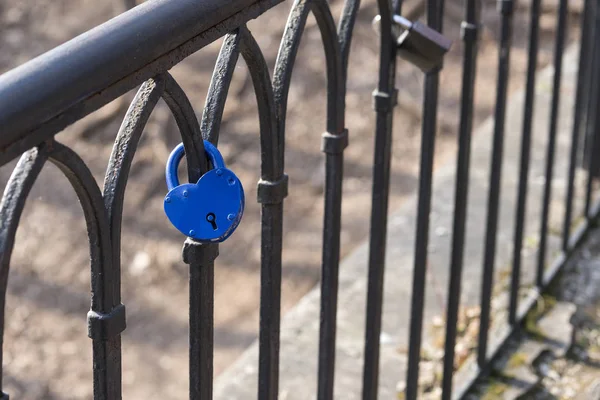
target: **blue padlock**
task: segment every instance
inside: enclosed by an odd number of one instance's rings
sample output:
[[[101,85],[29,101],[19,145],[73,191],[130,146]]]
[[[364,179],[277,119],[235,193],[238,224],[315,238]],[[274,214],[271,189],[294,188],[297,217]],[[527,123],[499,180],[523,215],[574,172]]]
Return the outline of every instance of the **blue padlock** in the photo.
[[[166,165],[166,180],[169,191],[164,200],[164,210],[171,223],[182,233],[200,242],[221,242],[227,239],[239,225],[243,215],[245,200],[243,187],[238,177],[230,170],[225,167],[224,159],[216,147],[208,141],[204,141],[205,151],[212,164],[213,168],[200,177],[197,183],[179,184],[177,173],[178,166],[184,155],[184,149],[183,144],[178,145],[171,153]]]

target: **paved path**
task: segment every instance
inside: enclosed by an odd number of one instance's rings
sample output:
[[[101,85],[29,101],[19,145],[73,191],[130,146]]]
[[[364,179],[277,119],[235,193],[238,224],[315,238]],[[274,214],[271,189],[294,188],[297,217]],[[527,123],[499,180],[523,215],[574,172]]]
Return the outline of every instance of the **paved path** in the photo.
[[[417,199],[413,197],[389,217],[387,249],[380,376],[380,399],[395,398],[397,385],[405,378],[412,280],[415,221]],[[360,399],[364,333],[368,247],[367,242],[342,261],[340,274],[335,395],[337,399]],[[302,299],[283,319],[281,338],[281,364],[280,399],[285,400],[315,398],[319,318],[319,292],[317,287]],[[469,199],[469,209],[463,278],[462,305],[473,305],[479,303],[491,143],[494,121],[490,119],[477,129],[473,139]],[[436,170],[434,184],[425,315],[425,325],[428,332],[434,316],[441,315],[446,298],[454,191],[455,159]],[[540,212],[551,93],[552,68],[546,68],[538,73],[536,105],[534,121],[529,193],[525,237],[523,291],[527,290],[533,279],[533,260],[538,239]],[[496,263],[497,277],[505,276],[510,263],[517,184],[523,102],[523,92],[509,98],[507,114],[501,196],[501,208]],[[561,208],[568,162],[569,141],[577,64],[576,46],[570,48],[565,57],[555,168],[551,230],[555,231],[561,228],[563,212]],[[217,379],[215,389],[216,399],[238,399],[256,397],[258,354],[256,343],[229,369]],[[549,256],[557,249],[557,237],[550,239]]]

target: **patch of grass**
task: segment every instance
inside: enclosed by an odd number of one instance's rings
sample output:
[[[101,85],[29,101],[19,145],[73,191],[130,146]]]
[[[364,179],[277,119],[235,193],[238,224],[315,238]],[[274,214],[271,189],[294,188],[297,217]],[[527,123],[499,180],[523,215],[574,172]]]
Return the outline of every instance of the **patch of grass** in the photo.
[[[554,224],[550,224],[548,228],[548,233],[551,235],[560,237],[561,235],[562,237],[562,227],[558,226],[557,226]]]
[[[553,307],[556,305],[557,301],[556,297],[548,294],[544,294],[539,299],[536,306],[526,315],[524,323],[524,328],[527,333],[533,336],[538,338],[543,337],[542,332],[538,329],[537,323],[541,317]]]
[[[558,301],[556,297],[550,294],[543,294],[542,297],[544,301],[544,308],[543,312],[545,313],[556,305]]]
[[[502,395],[509,387],[507,384],[497,379],[490,377],[488,380],[487,389],[486,393],[481,397],[481,400],[495,400],[500,399]]]
[[[580,215],[572,220],[570,227],[571,227],[571,230],[574,230],[581,224],[585,221],[585,217]]]
[[[507,364],[508,368],[517,368],[527,363],[527,354],[523,352],[517,352],[512,355]]]
[[[537,234],[532,234],[534,235],[528,235],[528,236],[524,238],[524,242],[523,247],[530,250],[537,249],[539,246],[539,238]]]

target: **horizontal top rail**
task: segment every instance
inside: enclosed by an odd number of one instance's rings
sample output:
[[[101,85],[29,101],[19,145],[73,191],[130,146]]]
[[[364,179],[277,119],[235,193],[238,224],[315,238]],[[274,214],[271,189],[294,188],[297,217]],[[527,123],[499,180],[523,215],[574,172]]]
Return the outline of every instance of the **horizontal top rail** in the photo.
[[[0,76],[0,166],[24,151],[50,137],[68,125],[106,104],[142,82],[171,67],[184,58],[284,0],[150,0],[32,60]]]

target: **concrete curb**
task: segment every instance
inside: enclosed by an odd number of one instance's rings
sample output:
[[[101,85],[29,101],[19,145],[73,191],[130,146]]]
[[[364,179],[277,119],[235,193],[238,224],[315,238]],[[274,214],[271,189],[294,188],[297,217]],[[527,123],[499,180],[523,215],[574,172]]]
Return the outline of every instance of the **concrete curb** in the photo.
[[[396,387],[405,375],[410,314],[416,205],[417,199],[415,194],[389,218],[379,384],[380,399],[396,398]],[[348,400],[361,398],[368,249],[366,241],[341,262],[339,291],[335,397]],[[316,398],[319,316],[319,286],[305,296],[282,320],[281,335],[280,400]],[[473,305],[479,303],[483,244],[485,225],[493,119],[489,119],[473,135],[467,231],[463,276],[462,305]],[[455,163],[454,158],[435,172],[431,221],[427,289],[425,299],[425,344],[428,337],[428,323],[434,316],[442,315],[446,298],[454,195]],[[540,212],[553,71],[550,67],[538,72],[530,173],[530,184],[526,223],[523,274],[523,291],[532,283]],[[507,112],[500,217],[496,263],[500,284],[510,263],[519,164],[523,101],[523,92],[510,97]],[[551,229],[561,229],[563,214],[562,207],[567,169],[577,65],[577,46],[570,46],[564,57],[562,95],[557,142],[551,223]],[[256,342],[226,371],[215,380],[215,399],[243,399],[255,397],[257,392],[258,346]],[[558,241],[555,237],[549,244],[548,258],[550,263],[554,251],[558,249]]]

